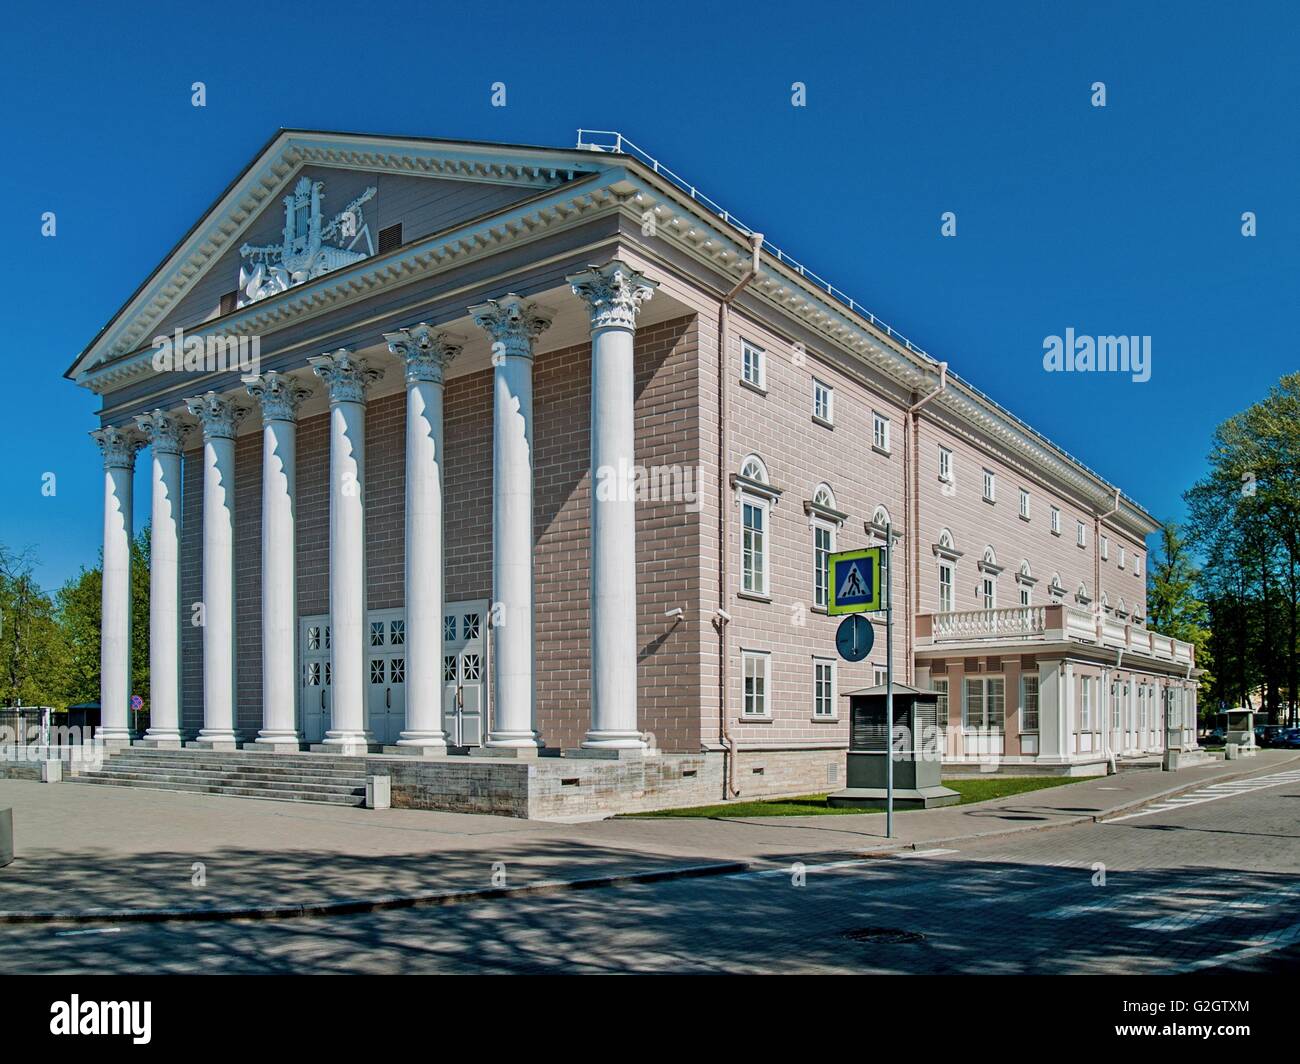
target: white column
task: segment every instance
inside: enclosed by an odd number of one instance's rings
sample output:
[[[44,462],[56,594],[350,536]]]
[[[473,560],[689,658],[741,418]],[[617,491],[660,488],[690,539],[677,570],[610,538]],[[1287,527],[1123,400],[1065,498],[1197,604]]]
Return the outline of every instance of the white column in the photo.
[[[189,410],[201,423],[204,441],[204,461],[202,559],[203,724],[195,745],[213,749],[232,750],[236,748],[235,720],[234,561],[234,467],[236,426],[247,411],[212,391],[186,402]]]
[[[245,379],[247,392],[262,405],[263,425],[261,555],[262,671],[262,724],[254,748],[280,752],[297,752],[301,747],[296,721],[297,683],[295,505],[296,420],[298,407],[311,393],[294,378],[276,371]]]
[[[160,409],[136,418],[137,424],[149,441],[152,452],[152,487],[150,563],[150,726],[140,745],[161,748],[181,747],[180,719],[180,590],[179,535],[181,514],[182,440],[192,427]]]
[[[494,368],[493,433],[493,600],[492,608],[494,713],[486,744],[489,748],[531,750],[543,745],[537,726],[534,678],[532,375],[534,340],[550,325],[551,316],[513,293],[469,309],[476,324],[490,335]]]
[[[101,648],[101,719],[97,737],[109,746],[127,745],[130,741],[128,710],[130,694],[131,614],[130,557],[132,530],[132,479],[136,453],[144,441],[133,428],[106,427],[91,433],[102,453],[104,461],[104,501]]]
[[[384,335],[391,352],[404,359],[406,388],[405,515],[406,723],[393,752],[435,756],[447,752],[442,716],[442,615],[444,598],[443,521],[443,399],[445,370],[461,348],[450,338],[423,324]]]
[[[575,293],[586,302],[590,313],[592,343],[590,457],[591,467],[590,538],[591,548],[590,601],[591,725],[581,746],[588,748],[645,750],[645,743],[637,719],[637,627],[635,514],[634,395],[634,336],[637,311],[658,286],[617,259],[603,266],[567,277]]]
[[[323,746],[338,754],[359,755],[367,753],[371,738],[365,728],[366,564],[364,498],[365,454],[365,394],[368,384],[383,374],[347,349],[339,349],[329,355],[312,357],[309,361],[330,390],[330,509],[329,572],[331,632],[332,702],[331,728],[326,732]]]

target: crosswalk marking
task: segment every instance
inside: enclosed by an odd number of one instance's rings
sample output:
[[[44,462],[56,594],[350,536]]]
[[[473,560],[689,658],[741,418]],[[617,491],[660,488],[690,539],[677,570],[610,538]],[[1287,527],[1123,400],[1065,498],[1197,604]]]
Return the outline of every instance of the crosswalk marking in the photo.
[[[1213,784],[1182,795],[1163,800],[1134,813],[1107,819],[1104,823],[1115,823],[1247,793],[1266,788],[1285,784],[1300,783],[1300,770],[1289,770],[1253,778]]]

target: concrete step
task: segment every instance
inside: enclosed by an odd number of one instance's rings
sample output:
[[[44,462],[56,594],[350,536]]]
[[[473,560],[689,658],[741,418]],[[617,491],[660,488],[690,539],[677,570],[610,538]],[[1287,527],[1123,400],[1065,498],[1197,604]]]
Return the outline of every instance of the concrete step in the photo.
[[[232,763],[260,763],[278,765],[302,763],[319,766],[360,768],[365,758],[305,752],[283,753],[236,751],[215,751],[200,749],[152,749],[132,747],[111,751],[109,756],[119,760],[127,758],[146,760],[162,758],[176,760],[219,760]]]
[[[203,786],[234,786],[277,790],[318,791],[324,793],[364,793],[366,781],[364,777],[354,777],[349,779],[325,780],[292,777],[288,778],[247,777],[239,774],[197,773],[162,771],[147,772],[130,769],[115,769],[110,767],[81,777],[114,780],[154,780],[170,783],[192,783]]]
[[[358,807],[364,805],[364,787],[361,794],[345,794],[326,792],[313,788],[276,791],[260,787],[249,787],[221,784],[207,784],[190,782],[180,783],[149,779],[119,779],[106,777],[102,775],[83,775],[70,779],[71,783],[80,784],[117,786],[192,793],[220,795],[306,803],[342,805]]]
[[[252,777],[289,778],[306,780],[357,779],[364,780],[366,773],[357,766],[346,768],[323,767],[294,764],[281,766],[277,765],[247,764],[226,761],[155,758],[143,759],[114,756],[104,761],[104,767],[111,770],[192,772],[210,774],[235,773]]]

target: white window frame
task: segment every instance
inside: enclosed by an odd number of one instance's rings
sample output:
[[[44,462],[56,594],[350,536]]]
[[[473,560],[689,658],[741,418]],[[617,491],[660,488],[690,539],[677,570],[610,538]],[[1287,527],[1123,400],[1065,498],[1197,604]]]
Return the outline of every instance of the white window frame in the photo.
[[[837,716],[836,709],[837,701],[837,659],[824,657],[813,657],[813,719],[818,721],[835,720]],[[826,689],[825,699],[822,694],[824,684]],[[829,674],[827,679],[823,679],[824,672]],[[824,703],[825,713],[821,708]]]
[[[1051,506],[1050,511],[1050,530],[1053,535],[1061,535],[1061,510],[1055,506]]]
[[[947,731],[949,720],[949,698],[950,682],[947,677],[931,679],[931,688],[937,693],[937,724],[941,733]]]
[[[953,450],[939,445],[938,452],[938,480],[947,483],[953,483],[954,479],[953,468]]]
[[[876,410],[872,410],[873,426],[873,449],[886,454],[891,453],[890,419]]]
[[[986,610],[992,610],[997,608],[997,579],[993,574],[985,572],[982,577],[981,586],[981,607]]]
[[[953,612],[954,603],[955,567],[951,561],[941,559],[939,563],[938,582],[938,600],[940,613]],[[948,578],[945,582],[945,573]]]
[[[741,378],[744,383],[765,392],[767,388],[766,383],[766,350],[743,337],[741,341],[742,366]]]
[[[974,731],[982,729],[1004,733],[1006,708],[1005,697],[1005,677],[1001,674],[987,675],[982,674],[975,676],[964,676],[962,688],[962,716],[963,728],[968,731]],[[988,711],[990,682],[995,681],[1001,684],[1002,713],[1000,725],[995,730],[989,725],[990,715]],[[970,687],[972,683],[979,684],[981,691],[980,709],[981,713],[981,720],[972,724],[970,716]]]
[[[814,419],[826,425],[832,425],[834,416],[833,409],[834,388],[818,378],[813,378],[813,402],[812,415]]]
[[[1020,698],[1019,729],[1022,734],[1033,734],[1039,732],[1041,724],[1040,717],[1040,679],[1038,675],[1033,673],[1022,673],[1020,679]],[[1027,709],[1030,698],[1029,684],[1032,684],[1032,699],[1033,703],[1032,720],[1032,727],[1028,726],[1029,716]]]
[[[828,556],[835,551],[837,526],[834,522],[821,518],[814,517],[811,522],[812,528],[813,572],[813,604],[815,608],[824,609],[828,608],[829,590],[829,565]],[[824,560],[818,546],[818,539],[820,532],[828,535],[828,547]]]
[[[1122,570],[1126,567],[1127,555],[1126,548],[1121,545],[1119,549],[1118,564],[1118,568]]]
[[[1133,570],[1135,576],[1141,576],[1141,570],[1142,560],[1140,555],[1134,554],[1134,563]]]
[[[1080,520],[1076,520],[1076,545],[1081,548],[1086,548],[1087,544],[1087,538],[1086,525]]]
[[[1108,536],[1102,535],[1101,538],[1100,548],[1101,552],[1101,560],[1105,561],[1109,560],[1109,540]]]
[[[888,674],[888,669],[886,665],[873,664],[873,686],[882,686],[887,682]],[[898,719],[896,716],[895,721],[897,724]]]
[[[1021,488],[1019,495],[1019,513],[1022,518],[1027,520],[1031,517],[1030,502],[1030,493],[1025,489]]]
[[[771,717],[771,652],[741,648],[741,714],[743,719],[761,719]],[[751,675],[751,666],[761,667],[761,671],[754,674],[762,679],[762,691],[755,691],[755,703],[761,705],[761,709],[750,712],[751,699],[748,688]]]
[[[1019,584],[1019,603],[1021,607],[1028,607],[1032,605],[1032,589],[1029,585],[1023,584]]]
[[[748,595],[770,596],[770,574],[771,506],[769,500],[753,494],[741,492],[740,561],[741,592]],[[746,537],[750,534],[746,519],[747,507],[752,507],[761,514],[762,521],[760,550],[756,552],[748,552],[757,556],[761,564],[761,587],[757,588],[749,586],[750,570],[746,563],[747,548]]]
[[[983,472],[983,499],[991,503],[996,502],[996,473],[993,471],[984,467]]]

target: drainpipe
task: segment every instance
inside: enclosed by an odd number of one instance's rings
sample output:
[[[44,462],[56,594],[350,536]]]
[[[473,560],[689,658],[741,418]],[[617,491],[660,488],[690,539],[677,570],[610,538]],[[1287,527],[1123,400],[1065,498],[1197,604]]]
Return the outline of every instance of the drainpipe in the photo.
[[[1101,605],[1102,599],[1100,568],[1100,560],[1101,522],[1116,513],[1120,509],[1121,491],[1117,486],[1115,492],[1114,504],[1107,512],[1095,515],[1094,522],[1094,541],[1093,545],[1094,561],[1094,587],[1093,592],[1094,600],[1097,604],[1097,622],[1096,626],[1098,645],[1102,646],[1104,629],[1104,611]]]
[[[726,609],[729,583],[728,564],[731,507],[728,498],[727,478],[725,473],[730,447],[728,391],[728,363],[729,307],[759,273],[763,236],[760,232],[751,235],[752,259],[747,271],[719,304],[718,335],[718,388],[719,432],[718,500],[719,572],[718,603],[715,622],[719,638],[719,737],[724,749],[724,798],[732,798],[740,794],[735,784],[736,743],[730,731],[728,721],[728,641],[727,632],[731,617]]]
[[[905,600],[907,604],[905,628],[909,682],[915,682],[915,617],[919,609],[920,567],[919,410],[946,389],[948,362],[939,362],[939,380],[936,388],[910,406],[904,419],[903,477],[905,522],[904,535],[911,538],[911,551],[904,549],[904,559],[912,558],[912,565],[904,567],[906,586]]]

